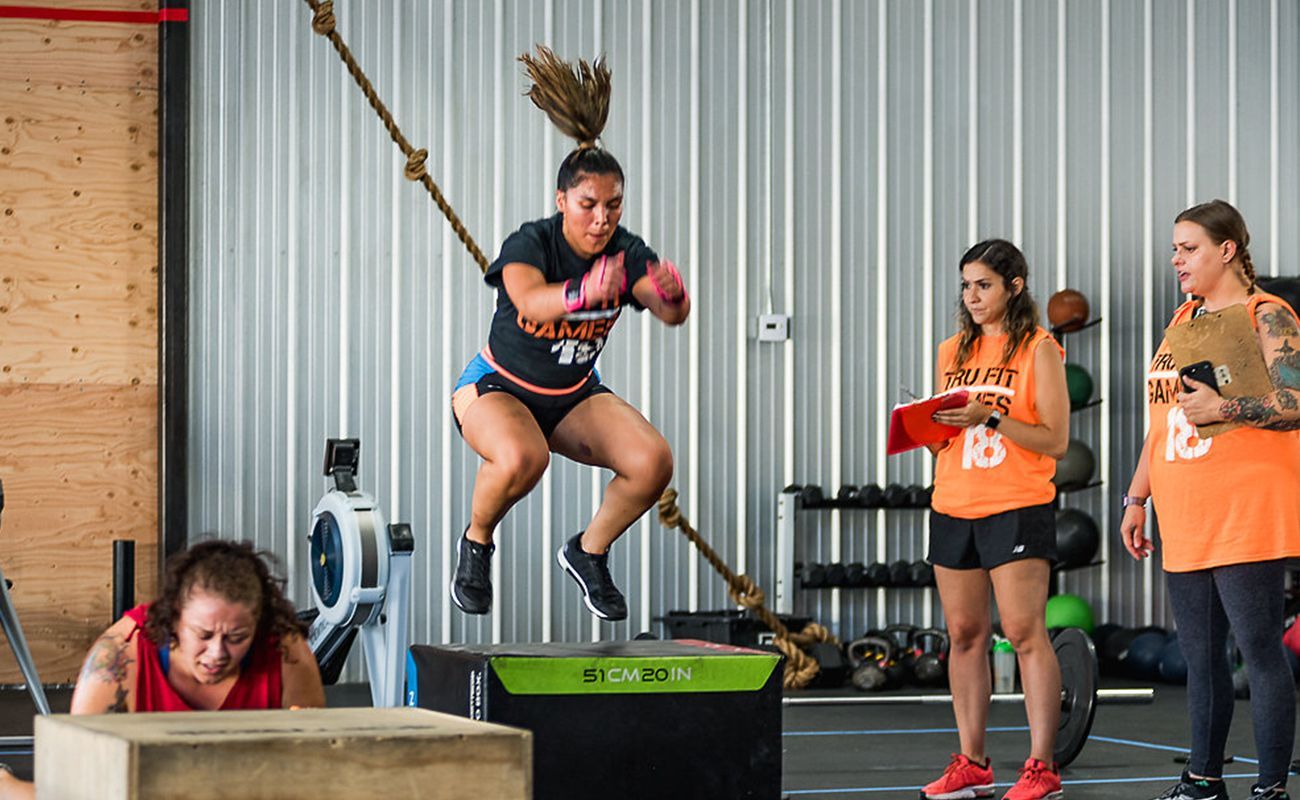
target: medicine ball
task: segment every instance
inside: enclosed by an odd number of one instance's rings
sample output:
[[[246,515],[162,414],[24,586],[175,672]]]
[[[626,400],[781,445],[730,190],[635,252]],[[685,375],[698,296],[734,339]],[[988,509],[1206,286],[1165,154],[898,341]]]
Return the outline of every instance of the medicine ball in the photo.
[[[1177,636],[1170,636],[1161,652],[1158,671],[1161,680],[1175,684],[1186,684],[1187,678],[1187,663]]]
[[[1077,439],[1070,439],[1065,456],[1057,462],[1053,483],[1060,489],[1076,489],[1084,487],[1091,482],[1095,471],[1096,461],[1094,454],[1087,444]]]
[[[1048,301],[1047,314],[1050,325],[1055,331],[1066,333],[1078,330],[1088,321],[1090,313],[1089,303],[1082,293],[1073,289],[1065,289],[1054,293]]]
[[[1064,508],[1056,512],[1056,544],[1058,561],[1063,568],[1078,568],[1090,565],[1096,556],[1100,546],[1100,533],[1096,522],[1084,511],[1072,508]]]
[[[1068,394],[1071,408],[1076,409],[1085,405],[1091,400],[1094,389],[1094,382],[1088,372],[1082,367],[1076,364],[1068,363],[1065,367]]]
[[[1147,631],[1136,636],[1121,656],[1120,661],[1126,674],[1135,679],[1147,681],[1153,681],[1159,679],[1159,666],[1163,650],[1166,644],[1167,636],[1157,631]]]
[[[1127,650],[1130,644],[1139,632],[1136,628],[1122,628],[1108,635],[1099,649],[1099,666],[1103,675],[1114,676],[1123,674],[1123,668],[1121,664],[1121,657]]]
[[[1110,636],[1122,629],[1123,626],[1113,623],[1106,623],[1096,626],[1092,634],[1094,646],[1099,656],[1103,651],[1106,643]]]
[[[1069,627],[1080,628],[1090,634],[1094,628],[1094,616],[1091,608],[1087,601],[1078,595],[1070,594],[1059,594],[1048,598],[1046,605],[1045,619],[1047,628],[1065,628]]]

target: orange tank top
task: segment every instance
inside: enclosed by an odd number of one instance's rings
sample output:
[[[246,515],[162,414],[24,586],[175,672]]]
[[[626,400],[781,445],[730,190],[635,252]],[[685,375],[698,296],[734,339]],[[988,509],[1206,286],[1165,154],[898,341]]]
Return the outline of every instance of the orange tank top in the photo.
[[[1176,401],[1180,379],[1166,340],[1162,342],[1148,369],[1147,382],[1149,414],[1149,471],[1152,497],[1157,517],[1164,570],[1171,572],[1184,572],[1232,564],[1300,556],[1300,431],[1282,432],[1241,426],[1208,439],[1199,439]],[[1258,291],[1245,302],[1254,324],[1257,305],[1270,301],[1292,311],[1283,299]],[[1191,300],[1178,308],[1169,326],[1192,319],[1196,305]]]
[[[932,509],[957,518],[974,519],[1050,502],[1055,498],[1055,459],[1026,449],[983,425],[970,427],[948,441],[937,457]],[[965,365],[955,365],[959,336],[948,338],[938,348],[938,363],[943,366],[941,391],[966,389],[975,399],[1000,411],[1003,416],[1038,425],[1034,363],[1037,347],[1048,340],[1064,358],[1063,348],[1040,326],[1007,364],[1001,363],[1007,335],[979,337]]]

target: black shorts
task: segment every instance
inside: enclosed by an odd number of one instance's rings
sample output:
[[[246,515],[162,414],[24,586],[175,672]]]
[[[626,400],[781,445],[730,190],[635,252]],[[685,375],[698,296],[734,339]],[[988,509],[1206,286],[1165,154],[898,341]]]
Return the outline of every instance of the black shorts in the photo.
[[[1042,558],[1052,562],[1057,559],[1055,513],[1052,503],[1007,511],[982,518],[966,519],[949,516],[936,511],[931,512],[929,561],[934,565],[955,569],[979,569],[990,570],[1008,562],[1030,558]]]
[[[558,396],[549,396],[536,393],[522,387],[497,372],[489,372],[471,383],[459,386],[453,396],[452,416],[458,431],[463,435],[460,417],[474,400],[492,392],[504,392],[518,399],[529,411],[537,423],[544,437],[548,440],[556,428],[569,412],[581,402],[591,396],[612,392],[593,375],[584,386],[572,392]]]

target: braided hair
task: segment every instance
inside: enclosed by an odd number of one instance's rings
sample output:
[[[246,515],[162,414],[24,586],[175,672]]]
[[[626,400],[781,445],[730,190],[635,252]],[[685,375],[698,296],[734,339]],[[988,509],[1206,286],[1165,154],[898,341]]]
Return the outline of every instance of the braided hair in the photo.
[[[590,63],[579,59],[575,65],[562,60],[549,48],[537,44],[535,54],[525,53],[518,57],[532,83],[526,94],[564,135],[577,141],[577,147],[562,160],[557,177],[557,190],[566,191],[579,184],[584,176],[614,174],[622,182],[625,175],[617,159],[598,143],[607,120],[612,87],[610,71],[603,56]]]
[[[1181,212],[1175,219],[1175,223],[1187,221],[1199,225],[1217,245],[1227,241],[1233,241],[1237,247],[1235,261],[1240,261],[1242,272],[1248,284],[1248,294],[1254,294],[1256,290],[1256,272],[1249,249],[1250,235],[1243,217],[1235,207],[1220,198],[1193,206]]]
[[[1028,263],[1022,252],[1011,242],[1001,239],[988,239],[973,245],[962,257],[959,263],[959,274],[966,264],[980,262],[1000,276],[1007,291],[1012,293],[1008,301],[1003,325],[1008,335],[1001,363],[1007,364],[1020,348],[1028,344],[1038,325],[1039,316],[1037,306],[1028,290]],[[981,331],[960,297],[956,314],[960,331],[955,366],[962,366],[972,354]],[[1017,277],[1026,283],[1020,292],[1014,293],[1013,281]]]

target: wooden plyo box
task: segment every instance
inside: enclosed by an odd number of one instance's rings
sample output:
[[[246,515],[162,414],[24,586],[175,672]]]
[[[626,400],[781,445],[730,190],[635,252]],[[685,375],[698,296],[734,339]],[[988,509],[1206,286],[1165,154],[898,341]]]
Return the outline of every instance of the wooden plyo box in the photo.
[[[406,798],[532,800],[532,734],[528,731],[415,708],[342,708],[293,711],[240,711],[37,717],[35,725],[35,772],[37,797],[55,800],[147,800],[183,797],[187,800],[338,797],[350,800]]]

